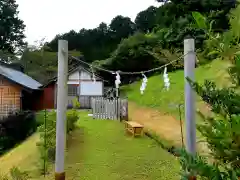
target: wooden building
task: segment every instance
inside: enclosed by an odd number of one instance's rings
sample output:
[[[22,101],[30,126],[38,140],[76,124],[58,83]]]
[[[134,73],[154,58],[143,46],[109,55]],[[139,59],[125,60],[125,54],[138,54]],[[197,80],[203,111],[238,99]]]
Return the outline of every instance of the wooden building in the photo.
[[[37,100],[36,102],[37,96],[41,96],[41,92],[40,88],[42,85],[38,82],[30,77],[28,75],[24,74],[23,69],[20,65],[14,64],[9,64],[1,62],[0,63],[0,116],[2,116],[7,115],[10,111],[21,110],[37,110]]]
[[[91,97],[99,97],[103,96],[104,90],[104,80],[100,77],[95,74],[90,70],[81,66],[79,66],[69,70],[68,75],[68,83],[67,81],[68,89],[68,104],[72,104],[72,99],[77,98],[81,104],[81,108],[85,108],[87,109],[91,107],[90,105],[90,101]],[[43,87],[43,95],[40,101],[41,101],[42,107],[46,108],[47,109],[55,109],[57,106],[57,77],[55,77],[46,84]],[[94,76],[95,78],[96,81],[94,81]]]

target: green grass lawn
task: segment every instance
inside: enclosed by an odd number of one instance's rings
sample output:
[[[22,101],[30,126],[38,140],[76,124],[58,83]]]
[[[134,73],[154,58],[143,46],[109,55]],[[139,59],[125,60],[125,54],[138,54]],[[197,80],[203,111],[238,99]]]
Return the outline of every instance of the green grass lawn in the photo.
[[[88,112],[82,111],[80,114],[80,119],[78,123],[79,127],[71,135],[68,139],[68,147],[66,153],[65,166],[67,179],[70,180],[76,179],[91,180],[135,180],[163,180],[168,179],[170,180],[179,179],[180,166],[178,162],[177,158],[168,153],[159,147],[155,141],[146,137],[138,138],[133,138],[126,135],[124,129],[124,125],[118,121],[108,120],[94,120],[90,117],[87,116]],[[36,173],[36,166],[39,161],[39,155],[36,147],[36,143],[38,140],[38,134],[35,134],[20,145],[0,158],[1,162],[0,167],[2,173],[8,172],[14,166],[18,167],[21,171],[27,171],[31,177],[30,179],[53,179],[54,167],[50,167],[51,173],[46,177],[39,177],[38,173]]]
[[[77,146],[69,151],[68,164],[72,164],[69,169],[71,171],[79,172],[79,178],[86,180],[119,180],[134,180],[132,179],[151,180],[179,179],[179,173],[180,167],[176,158],[159,147],[155,141],[146,137],[138,138],[132,138],[125,135],[124,127],[123,124],[117,121],[107,120],[93,120],[83,113],[80,119],[79,124],[83,131],[83,141],[82,145]],[[74,164],[77,158],[81,159],[78,166]],[[75,153],[71,153],[72,150]],[[79,171],[76,169],[80,168]]]
[[[178,109],[175,107],[180,104],[184,104],[184,70],[177,70],[179,71],[169,73],[169,77],[171,85],[169,91],[164,90],[164,84],[162,74],[150,77],[148,80],[146,89],[143,95],[140,94],[140,90],[141,82],[139,81],[135,83],[121,87],[121,93],[128,97],[129,100],[134,102],[141,106],[146,106],[151,108],[155,108],[164,113],[168,113],[178,118]],[[195,72],[196,82],[203,83],[205,79],[212,80],[216,82],[220,86],[229,85],[229,79],[228,75],[226,71],[229,64],[226,62],[219,60],[215,60],[208,64],[198,67]],[[199,109],[202,105],[202,102],[197,98],[197,106]]]

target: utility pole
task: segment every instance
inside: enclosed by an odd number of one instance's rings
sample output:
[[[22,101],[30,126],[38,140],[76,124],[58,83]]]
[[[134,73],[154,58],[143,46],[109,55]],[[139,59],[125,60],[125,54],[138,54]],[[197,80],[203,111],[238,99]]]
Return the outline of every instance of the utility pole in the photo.
[[[195,92],[194,92],[186,78],[188,77],[189,79],[194,80],[194,73],[196,61],[195,47],[195,43],[193,38],[188,38],[184,39],[184,71],[185,91],[185,111],[186,131],[186,149],[190,154],[195,155],[196,151],[196,132],[195,111],[195,100],[194,95],[195,97]],[[190,180],[194,180],[197,178],[193,176],[194,177],[189,177]]]
[[[66,138],[66,121],[67,101],[67,87],[68,67],[68,42],[64,40],[59,40],[58,43],[58,65],[57,96],[57,111],[56,132],[56,152],[55,173],[55,180],[65,180],[64,162]]]

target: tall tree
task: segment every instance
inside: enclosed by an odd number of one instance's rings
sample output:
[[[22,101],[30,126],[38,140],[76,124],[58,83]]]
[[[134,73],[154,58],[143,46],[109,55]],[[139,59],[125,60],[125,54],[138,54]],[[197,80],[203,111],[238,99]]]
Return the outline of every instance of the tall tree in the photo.
[[[152,31],[152,30],[156,25],[156,18],[157,8],[153,6],[150,6],[150,7],[143,11],[139,12],[135,20],[135,24],[136,24],[138,30],[140,30],[144,32]]]
[[[124,17],[120,15],[119,15],[112,19],[112,20],[109,26],[113,33],[114,31],[114,35],[117,41],[123,39],[121,38],[125,38],[134,33],[136,29],[135,25],[131,20],[129,17]]]
[[[15,0],[1,0],[0,3],[0,48],[2,51],[6,51],[10,53],[13,53],[25,44],[23,40],[25,36],[24,37],[24,32],[25,26],[23,21],[18,18],[18,14],[19,12],[17,11],[18,5],[17,5]]]

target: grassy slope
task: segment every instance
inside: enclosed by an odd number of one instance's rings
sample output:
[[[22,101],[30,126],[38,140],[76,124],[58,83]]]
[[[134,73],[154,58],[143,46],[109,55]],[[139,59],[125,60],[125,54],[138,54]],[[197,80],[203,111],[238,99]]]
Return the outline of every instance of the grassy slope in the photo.
[[[179,179],[179,172],[180,168],[177,159],[162,149],[152,140],[146,137],[135,139],[125,136],[124,125],[116,121],[93,120],[87,116],[87,112],[82,112],[80,115],[80,119],[79,123],[81,128],[73,133],[71,137],[68,150],[66,154],[66,169],[67,179],[80,179],[91,180],[95,179],[114,180],[131,180],[136,179],[149,180],[156,179],[163,180],[168,179],[175,180]],[[1,172],[7,172],[14,165],[18,167],[23,171],[28,171],[33,177],[30,179],[44,179],[43,177],[36,177],[36,163],[39,159],[36,144],[38,140],[38,134],[35,134],[9,153],[0,158],[0,168]],[[52,171],[45,179],[52,179],[53,175]]]
[[[0,173],[4,174],[8,173],[10,169],[14,166],[18,167],[21,170],[25,171],[25,170],[33,172],[35,172],[37,167],[36,166],[37,162],[38,164],[38,151],[36,145],[39,139],[39,135],[37,133],[33,135],[26,140],[15,148],[10,151],[1,157],[0,158]]]
[[[141,82],[138,82],[122,87],[122,92],[127,95],[130,101],[132,101],[142,106],[146,106],[151,108],[155,108],[164,113],[168,113],[178,118],[178,109],[175,107],[184,103],[184,70],[180,70],[175,72],[169,73],[170,83],[171,83],[169,92],[163,89],[164,84],[162,75],[153,76],[149,78],[146,89],[143,95],[140,94],[140,90]],[[228,74],[226,73],[226,69],[228,65],[225,61],[216,60],[211,63],[196,68],[195,75],[197,82],[203,83],[204,79],[214,80],[218,85],[223,86],[229,84]],[[197,107],[202,109],[203,104],[198,98],[197,103]]]

